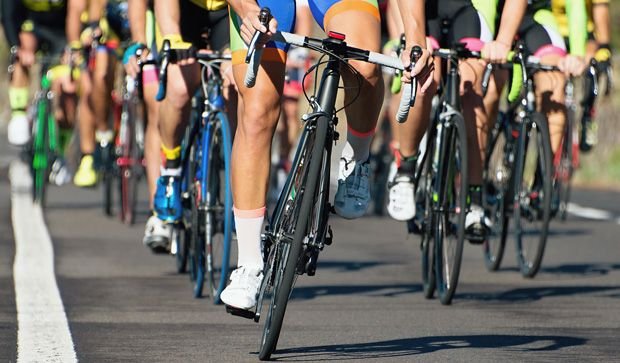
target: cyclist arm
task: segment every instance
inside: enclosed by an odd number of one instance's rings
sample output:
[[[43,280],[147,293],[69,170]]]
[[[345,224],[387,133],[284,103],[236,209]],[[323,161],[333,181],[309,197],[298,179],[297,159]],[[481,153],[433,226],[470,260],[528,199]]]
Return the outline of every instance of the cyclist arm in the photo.
[[[263,43],[267,41],[270,36],[277,31],[277,22],[274,17],[269,21],[268,28],[262,25],[259,20],[259,15],[261,9],[255,0],[228,0],[229,4],[242,21],[240,29],[240,34],[245,43],[249,44],[254,34],[257,30],[263,33],[266,33],[267,37],[263,38],[261,42]]]
[[[173,35],[180,35],[180,9],[179,0],[155,0],[155,15],[156,21],[164,38]]]
[[[611,38],[610,9],[610,5],[608,1],[594,1],[593,4],[592,11],[593,21],[595,25],[595,35],[597,43],[601,45],[609,45]]]
[[[137,43],[146,44],[147,41],[146,36],[146,14],[148,7],[148,0],[128,0],[128,16],[129,22],[132,41]]]
[[[585,1],[583,0],[566,0],[566,11],[569,24],[569,38],[570,54],[579,57],[585,57],[585,51],[587,39],[587,15]]]
[[[511,48],[514,39],[527,8],[527,0],[507,0],[503,9],[501,16],[500,26],[497,33],[495,40],[486,44],[482,49],[482,53],[484,57],[492,62],[500,63],[504,63]]]
[[[427,46],[426,37],[425,1],[421,0],[398,0],[398,4],[403,22],[406,42],[406,49],[403,53],[403,63],[405,67],[409,66],[410,61],[409,57],[412,46],[420,46],[424,51],[411,72],[403,72],[403,81],[409,83],[414,76],[419,79],[421,86],[420,90],[423,94],[431,84],[433,77],[433,60],[430,52]]]
[[[77,49],[81,48],[80,36],[82,27],[81,20],[81,14],[87,10],[87,0],[69,0],[68,2],[66,20],[66,33],[67,39],[69,46],[73,49]]]

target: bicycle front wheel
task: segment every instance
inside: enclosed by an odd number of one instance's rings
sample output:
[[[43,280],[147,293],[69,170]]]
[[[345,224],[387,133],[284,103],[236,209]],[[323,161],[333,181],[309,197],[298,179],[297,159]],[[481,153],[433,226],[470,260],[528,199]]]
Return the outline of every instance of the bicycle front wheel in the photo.
[[[218,112],[215,117],[217,121],[212,124],[208,149],[209,154],[207,164],[207,189],[205,215],[205,238],[207,278],[209,282],[211,297],[214,303],[220,303],[220,294],[226,285],[229,269],[233,219],[232,210],[232,194],[230,184],[230,154],[231,150],[230,135],[228,128],[228,121],[225,115]]]
[[[541,265],[549,229],[552,186],[551,175],[551,151],[549,134],[546,117],[539,113],[533,113],[529,121],[523,123],[527,134],[520,133],[522,138],[520,143],[522,152],[517,154],[517,163],[515,167],[515,194],[513,211],[514,217],[514,233],[516,245],[518,265],[523,276],[530,278],[535,276]]]
[[[281,236],[271,248],[267,261],[261,295],[268,299],[269,303],[260,344],[259,359],[268,360],[276,348],[289,298],[298,273],[298,266],[303,250],[303,241],[306,236],[315,202],[317,202],[316,190],[319,186],[320,173],[324,156],[328,127],[330,120],[324,116],[320,116],[316,122],[316,128],[315,132],[305,130],[300,144],[287,185],[279,201],[284,204],[279,217],[280,221],[273,221],[277,229],[271,233],[275,236]]]
[[[490,139],[486,157],[483,185],[483,206],[491,221],[493,226],[483,245],[483,249],[486,268],[490,271],[497,271],[501,264],[505,248],[509,222],[506,208],[512,170],[512,143],[511,126],[507,121],[500,118],[497,122]]]
[[[446,305],[450,304],[457,287],[460,270],[465,232],[464,228],[466,209],[468,185],[467,165],[468,161],[466,132],[463,117],[459,114],[454,114],[449,124],[444,131],[448,137],[443,139],[447,144],[443,145],[440,156],[439,172],[441,176],[434,191],[433,199],[438,201],[433,220],[435,224],[434,228],[435,246],[435,271],[438,296],[442,304]]]
[[[418,207],[423,206],[424,210],[415,212],[422,216],[420,228],[421,238],[421,246],[422,258],[421,263],[423,287],[423,291],[425,298],[429,299],[433,297],[436,289],[436,283],[434,267],[434,240],[431,226],[433,225],[431,219],[433,218],[432,207],[432,195],[433,175],[431,165],[431,161],[432,149],[429,144],[429,149],[424,159],[424,162],[421,167],[421,174],[416,187],[415,202]]]

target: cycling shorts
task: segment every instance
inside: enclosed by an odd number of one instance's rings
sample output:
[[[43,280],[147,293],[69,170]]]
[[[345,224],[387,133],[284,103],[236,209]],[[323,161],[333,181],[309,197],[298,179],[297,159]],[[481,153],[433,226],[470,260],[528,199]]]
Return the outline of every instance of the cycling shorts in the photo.
[[[468,49],[474,51],[480,51],[485,43],[493,40],[493,29],[492,24],[487,21],[483,11],[478,11],[471,1],[455,0],[439,0],[436,2],[426,2],[426,27],[428,36],[434,49],[442,47],[451,47],[457,43],[465,43]]]
[[[560,34],[553,15],[549,9],[542,9],[534,13],[528,12],[524,17],[518,32],[518,37],[523,41],[528,54],[539,58],[549,55],[554,55],[565,56],[567,53],[566,45],[564,39]]]
[[[378,5],[376,0],[308,0],[308,4],[315,19],[320,26],[325,30],[325,24],[328,24],[333,16],[348,11],[353,10],[367,12],[380,20]],[[278,22],[278,29],[282,31],[289,32],[293,31],[295,22],[295,0],[257,0],[259,6],[270,8],[272,14]],[[231,47],[233,59],[233,64],[239,64],[243,62],[247,51],[247,47],[241,37],[239,31],[242,20],[237,16],[231,8]],[[263,60],[269,62],[285,63],[288,46],[285,44],[277,42],[268,42],[263,55]]]
[[[219,10],[210,11],[189,1],[180,1],[181,19],[181,35],[184,40],[191,43],[198,49],[209,49],[218,51],[225,50],[229,45],[230,38],[228,16],[228,9],[224,8]]]

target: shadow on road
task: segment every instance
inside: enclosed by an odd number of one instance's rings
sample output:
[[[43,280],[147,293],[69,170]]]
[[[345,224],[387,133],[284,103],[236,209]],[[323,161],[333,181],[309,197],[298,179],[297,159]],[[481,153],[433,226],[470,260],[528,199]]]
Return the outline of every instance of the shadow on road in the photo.
[[[447,336],[412,338],[354,344],[342,344],[284,349],[276,351],[276,360],[287,361],[320,361],[343,360],[382,359],[412,356],[454,349],[479,349],[510,348],[510,352],[533,352],[556,351],[568,347],[584,345],[587,339],[577,337],[563,336],[499,335],[472,335],[470,336]]]
[[[323,261],[319,260],[318,265],[318,270],[329,269],[333,269],[342,272],[359,271],[365,269],[372,268],[377,266],[384,265],[385,263],[373,261]]]
[[[337,285],[319,286],[299,286],[294,289],[292,293],[292,299],[301,300],[308,300],[327,295],[331,296],[342,295],[359,295],[372,296],[389,297],[398,296],[411,293],[417,293],[422,291],[422,285],[418,284],[408,284],[392,285],[380,284],[378,285],[370,285],[348,286]]]
[[[620,270],[620,264],[600,263],[595,263],[591,264],[567,264],[555,266],[541,267],[540,273],[544,274],[565,275],[577,275],[585,277],[592,276],[601,276],[606,275],[615,270]],[[519,268],[515,267],[506,267],[499,270],[502,272],[520,272]]]
[[[482,301],[491,302],[528,302],[537,301],[546,298],[553,297],[570,296],[587,294],[604,293],[601,297],[607,297],[618,298],[620,295],[620,286],[602,285],[580,285],[576,286],[555,286],[513,289],[508,291],[497,293],[472,293],[456,294],[455,299]]]

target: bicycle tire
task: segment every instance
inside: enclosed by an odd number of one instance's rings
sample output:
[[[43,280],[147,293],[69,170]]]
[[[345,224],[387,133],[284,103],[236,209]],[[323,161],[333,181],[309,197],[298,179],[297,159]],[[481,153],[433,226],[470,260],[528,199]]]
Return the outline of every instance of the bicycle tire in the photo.
[[[425,160],[421,167],[421,174],[416,187],[416,204],[420,205],[424,205],[422,224],[420,229],[421,233],[421,248],[422,258],[421,262],[423,289],[424,298],[430,299],[434,297],[436,287],[436,283],[434,267],[434,241],[431,227],[433,224],[431,220],[433,216],[432,209],[432,195],[431,191],[432,179],[432,169],[431,165],[432,145],[429,144]]]
[[[491,135],[486,152],[483,185],[483,206],[493,225],[491,232],[483,244],[483,253],[486,267],[488,271],[497,271],[501,264],[504,254],[509,225],[509,220],[506,203],[509,198],[510,179],[512,174],[511,149],[512,136],[510,132],[511,126],[508,120],[501,117],[497,121]]]
[[[294,234],[286,255],[278,259],[278,265],[274,287],[274,291],[270,300],[268,315],[264,325],[260,345],[259,360],[269,360],[277,345],[282,326],[285,313],[295,280],[299,259],[302,255],[303,240],[305,236],[315,198],[315,191],[319,184],[321,166],[322,166],[328,128],[330,120],[325,116],[318,116],[316,123],[316,129],[313,136],[309,138],[311,142],[307,144],[311,149],[311,155],[306,175],[298,181],[305,187],[296,191],[293,201],[298,201],[301,195],[301,202],[298,215],[294,220]],[[277,250],[282,243],[278,243]],[[280,267],[284,262],[284,269]],[[282,228],[286,227],[283,223]]]
[[[50,125],[53,121],[50,114],[51,110],[51,102],[44,96],[38,100],[36,105],[37,111],[37,124],[35,128],[37,134],[33,143],[33,158],[31,166],[33,171],[33,202],[43,207],[45,206],[48,180],[50,170],[52,162],[52,154],[50,144]]]
[[[572,175],[574,170],[573,163],[574,148],[575,136],[573,131],[574,123],[574,111],[569,111],[567,118],[567,124],[564,131],[561,145],[560,152],[557,158],[559,160],[554,160],[554,191],[557,195],[559,204],[557,210],[560,220],[565,221],[567,217],[568,204],[570,200]]]
[[[198,151],[201,149],[202,141],[202,135],[198,134],[194,139],[190,152],[190,179],[193,185],[190,187],[191,221],[191,234],[189,254],[190,270],[190,279],[193,283],[193,294],[195,298],[202,298],[206,267],[205,256],[205,241],[204,224],[200,222],[204,221],[204,215],[200,184],[198,180],[198,165],[201,161],[201,156]]]
[[[514,225],[514,234],[516,245],[518,265],[522,275],[527,278],[533,278],[537,273],[541,265],[549,229],[552,186],[551,159],[551,151],[549,133],[546,117],[539,113],[532,113],[530,121],[523,122],[522,127],[527,127],[526,133],[521,132],[515,167],[515,194],[513,211]],[[527,222],[531,222],[533,227],[524,228]],[[526,136],[530,142],[525,141]]]
[[[222,112],[217,112],[214,116],[216,120],[213,124],[209,145],[209,155],[207,165],[207,190],[205,214],[205,230],[206,252],[207,273],[212,301],[216,304],[220,303],[220,294],[226,286],[230,262],[230,251],[233,219],[232,212],[232,193],[230,185],[230,161],[231,145],[227,118]]]
[[[137,141],[137,121],[138,113],[136,108],[140,107],[135,100],[130,99],[123,102],[123,110],[121,118],[121,129],[119,133],[119,138],[121,153],[124,162],[119,167],[120,193],[120,217],[122,222],[130,225],[134,224],[137,201],[138,188],[142,165],[142,153]]]
[[[443,305],[449,305],[457,288],[461,264],[465,232],[464,224],[467,206],[468,174],[467,136],[463,116],[458,113],[452,115],[450,125],[444,132],[449,132],[449,137],[442,139],[447,143],[444,150],[440,151],[440,159],[441,163],[439,167],[440,182],[436,182],[433,197],[438,193],[438,210],[434,211],[433,222],[433,227],[435,243],[435,272],[437,293],[440,301]]]

